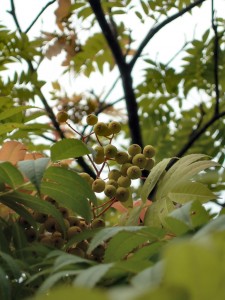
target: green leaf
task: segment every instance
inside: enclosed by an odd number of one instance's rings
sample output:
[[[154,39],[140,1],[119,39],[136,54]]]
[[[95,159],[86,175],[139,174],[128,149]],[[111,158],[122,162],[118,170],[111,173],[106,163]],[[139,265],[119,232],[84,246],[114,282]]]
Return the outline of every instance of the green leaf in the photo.
[[[160,162],[154,167],[153,168],[147,178],[142,188],[141,194],[141,198],[143,202],[147,202],[146,201],[148,198],[148,196],[153,189],[155,187],[161,176],[164,172],[167,166],[171,159],[172,158],[168,158],[166,159],[165,159]]]
[[[108,240],[121,231],[129,231],[133,232],[138,231],[142,229],[142,227],[138,226],[119,226],[117,227],[111,227],[105,228],[101,230],[93,237],[91,241],[88,249],[87,254],[89,254],[99,245],[104,241]]]
[[[32,108],[36,108],[33,106],[21,106],[17,107],[11,108],[4,110],[4,112],[0,113],[0,121],[1,121],[8,118],[13,116],[20,112],[25,111],[27,109]]]
[[[73,139],[64,139],[62,140],[57,142],[52,146],[50,150],[51,152],[51,157],[52,161],[62,160],[65,159],[72,158],[76,158],[90,153],[89,149],[88,148],[81,140]]]
[[[110,240],[106,249],[104,260],[104,262],[111,262],[123,259],[124,257],[137,247],[147,241],[152,242],[159,239],[159,237],[162,237],[161,232],[158,228],[151,228],[147,227],[149,228],[144,228],[134,232],[127,231],[123,231],[118,233]]]
[[[1,181],[5,183],[14,189],[18,186],[22,185],[24,182],[24,181],[22,174],[18,171],[18,169],[8,162],[4,162],[0,163],[0,177]]]
[[[41,188],[41,192],[48,195],[64,206],[69,208],[78,214],[83,217],[88,221],[90,221],[92,216],[89,200],[93,202],[96,206],[97,202],[96,197],[90,186],[85,179],[84,179],[75,172],[61,167],[49,167],[44,174],[44,178],[46,181],[42,182]]]
[[[0,252],[0,257],[7,265],[10,271],[9,274],[11,273],[12,274],[14,278],[18,279],[21,275],[21,270],[16,260],[14,260],[12,256],[5,253],[1,251]]]
[[[164,256],[165,260],[165,264],[164,285],[179,287],[187,291],[189,295],[189,299],[212,299],[216,296],[217,299],[225,299],[225,290],[222,283],[225,275],[225,264],[224,256],[221,251],[225,247],[224,240],[221,236],[221,241],[217,241],[213,238],[208,237],[207,240],[183,241],[172,244],[167,249]]]
[[[54,217],[57,221],[61,227],[61,228],[65,230],[65,225],[61,214],[55,207],[55,206],[48,202],[36,196],[34,196],[24,193],[17,192],[13,192],[13,193],[3,195],[0,199],[2,198],[5,202],[6,203],[11,203],[7,205],[11,205],[14,201],[15,204],[21,204],[35,211],[45,213],[50,215]],[[21,208],[22,210],[22,205]]]
[[[61,282],[64,278],[68,278],[68,276],[74,276],[79,274],[81,270],[64,270],[66,271],[61,271],[54,274],[52,274],[46,279],[45,280],[41,285],[38,290],[38,293],[42,293],[46,292],[54,286],[57,282],[61,280]]]
[[[50,159],[48,158],[40,158],[35,160],[31,160],[19,161],[18,163],[18,167],[21,172],[33,183],[39,194],[40,192],[40,187],[42,178],[44,173],[46,169]]]
[[[91,267],[81,272],[76,278],[73,283],[76,286],[82,286],[90,288],[94,287],[104,276],[112,267],[115,264],[111,263],[107,263],[109,264],[101,264],[94,266]]]
[[[164,265],[162,261],[161,261],[152,266],[148,268],[147,268],[132,278],[131,281],[132,286],[141,291],[143,291],[144,288],[149,288],[149,289],[156,286],[161,282],[163,275]]]
[[[189,179],[200,172],[208,168],[216,166],[219,166],[219,164],[215,162],[206,160],[205,159],[208,158],[208,156],[201,154],[192,154],[183,157],[172,166],[166,173],[157,189],[156,196],[155,194],[156,199],[159,199],[165,196],[172,190],[178,186],[181,182]],[[199,159],[204,159],[203,161]]]
[[[84,263],[89,264],[93,264],[93,262],[89,260],[73,255],[65,253],[61,253],[63,254],[58,257],[57,257],[52,268],[52,272],[58,272],[58,271],[66,266],[71,266],[73,264]]]
[[[169,198],[174,202],[179,203],[185,203],[189,201],[198,200],[202,203],[215,199],[216,197],[213,192],[212,192],[204,185],[200,183],[196,182],[184,181],[185,182],[181,182],[171,190],[168,194]]]
[[[58,288],[52,290],[45,294],[35,296],[32,300],[55,300],[70,299],[74,299],[75,294],[77,299],[82,299],[101,300],[109,300],[109,296],[108,298],[103,291],[96,290],[92,289],[90,290],[86,288],[65,286],[63,287],[56,287]]]
[[[9,280],[7,277],[7,275],[4,270],[0,267],[0,298],[5,300],[9,300],[13,299],[11,297],[11,288]]]
[[[212,220],[202,228],[194,235],[193,239],[197,239],[197,240],[202,237],[206,236],[208,234],[219,231],[225,231],[225,215],[222,215],[218,217],[217,218]]]

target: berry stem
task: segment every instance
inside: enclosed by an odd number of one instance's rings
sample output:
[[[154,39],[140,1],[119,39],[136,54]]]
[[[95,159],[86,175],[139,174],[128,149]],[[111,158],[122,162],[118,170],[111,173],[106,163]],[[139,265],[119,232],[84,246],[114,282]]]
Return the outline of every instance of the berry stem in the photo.
[[[109,205],[99,213],[96,217],[97,218],[104,214],[117,200],[115,197],[109,200],[111,201]]]

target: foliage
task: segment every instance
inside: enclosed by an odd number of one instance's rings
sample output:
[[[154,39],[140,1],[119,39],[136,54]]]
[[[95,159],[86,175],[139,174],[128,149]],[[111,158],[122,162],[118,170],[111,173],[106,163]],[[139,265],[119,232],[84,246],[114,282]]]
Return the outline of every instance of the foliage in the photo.
[[[11,6],[10,13],[16,25],[16,31],[0,24],[0,141],[0,298],[4,300],[19,299],[42,300],[80,297],[91,299],[186,299],[225,299],[223,283],[225,273],[224,262],[224,146],[224,85],[224,19],[217,17],[213,0],[211,15],[211,28],[206,28],[201,37],[186,42],[167,64],[142,52],[154,36],[168,24],[187,13],[203,7],[205,0],[148,1],[96,0],[83,1],[58,0],[48,2],[26,30],[21,29],[13,1],[9,1]],[[51,83],[52,88],[47,94],[43,88],[48,79],[41,80],[39,74],[40,66],[48,59],[52,59],[60,54],[64,74],[91,81],[95,75],[101,86],[101,80],[109,74],[114,80],[100,90],[94,86],[92,90],[68,92],[61,79]],[[56,8],[54,12],[56,20],[55,32],[42,31],[39,37],[33,37],[30,32],[40,17],[53,3]],[[138,40],[133,33],[133,25],[128,22],[127,16],[132,16],[141,28],[151,26],[147,34]],[[206,207],[205,203],[220,203],[220,210],[217,214]],[[115,87],[120,80],[122,96],[115,99]],[[187,109],[186,104],[194,94],[200,100],[195,102]],[[135,73],[137,61],[141,61],[141,76]]]

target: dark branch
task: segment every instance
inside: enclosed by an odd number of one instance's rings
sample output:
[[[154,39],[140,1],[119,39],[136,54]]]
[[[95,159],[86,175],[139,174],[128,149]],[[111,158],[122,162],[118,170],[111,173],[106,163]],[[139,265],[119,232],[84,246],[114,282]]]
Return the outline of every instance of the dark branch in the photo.
[[[22,33],[22,31],[18,21],[15,9],[14,0],[10,0],[11,6],[11,10],[7,12],[11,14],[13,18],[17,28],[20,33]]]
[[[215,15],[214,4],[214,0],[212,0],[212,26],[214,33],[214,51],[213,55],[214,59],[214,75],[215,93],[215,115],[218,115],[219,113],[219,101],[220,97],[219,86],[219,48],[219,38],[217,29],[217,25],[215,21]]]
[[[193,3],[189,5],[185,8],[183,9],[171,16],[166,19],[159,24],[152,28],[150,30],[139,46],[135,54],[131,60],[129,64],[130,68],[132,69],[134,66],[137,60],[140,56],[143,50],[156,33],[158,32],[168,24],[184,14],[194,8],[194,7],[199,5],[205,1],[207,0],[198,0]]]
[[[120,46],[111,28],[106,19],[101,5],[100,0],[89,0],[90,5],[95,15],[104,36],[111,50],[120,72],[124,93],[126,104],[128,116],[128,125],[130,129],[131,136],[132,142],[143,146],[138,114],[138,107],[135,96],[134,92],[130,66],[126,62]]]
[[[55,2],[57,1],[55,0],[53,0],[51,1],[44,6],[33,21],[32,22],[24,32],[26,33],[30,32],[29,31],[33,26],[39,18],[47,8]]]
[[[207,129],[211,126],[217,121],[221,118],[225,116],[225,111],[222,112],[217,114],[218,115],[213,115],[213,117],[207,122],[197,131],[196,131],[194,135],[192,135],[188,142],[184,145],[182,149],[174,156],[178,157],[182,157],[191,147],[200,137],[201,135],[205,133]]]

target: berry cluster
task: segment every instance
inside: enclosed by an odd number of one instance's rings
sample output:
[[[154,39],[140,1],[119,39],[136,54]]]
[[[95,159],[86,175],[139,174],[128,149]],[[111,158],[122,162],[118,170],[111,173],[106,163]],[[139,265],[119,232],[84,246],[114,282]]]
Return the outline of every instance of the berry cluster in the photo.
[[[125,202],[129,199],[130,195],[129,187],[131,186],[133,180],[142,178],[142,170],[150,171],[154,165],[154,158],[156,151],[152,145],[146,145],[143,149],[137,144],[133,144],[128,147],[127,151],[119,151],[116,146],[111,143],[115,135],[121,131],[121,123],[114,121],[107,123],[103,122],[99,122],[98,118],[95,114],[91,114],[86,117],[86,124],[94,127],[88,137],[94,134],[98,144],[93,148],[93,152],[92,156],[88,156],[97,174],[95,181],[88,173],[81,172],[80,175],[91,185],[92,189],[95,193],[104,193],[110,200],[105,203],[109,203],[108,209],[115,201]],[[65,111],[60,111],[57,116],[57,120],[60,122],[66,122],[68,118]],[[111,162],[117,163],[117,168],[111,168]],[[83,141],[86,142],[87,137],[81,136]],[[106,168],[108,173],[105,177],[105,170]],[[106,212],[105,208],[102,212]],[[98,208],[94,208],[93,211]]]
[[[34,219],[38,224],[38,230],[36,231],[26,220],[19,216],[18,223],[23,229],[28,242],[33,243],[31,242],[37,241],[46,246],[61,249],[75,236],[79,234],[83,231],[87,229],[92,229],[101,228],[105,226],[104,220],[100,218],[96,218],[88,224],[85,220],[77,216],[72,215],[68,209],[64,207],[60,207],[56,201],[50,197],[46,197],[46,201],[50,202],[59,210],[63,217],[66,230],[66,235],[64,235],[62,229],[59,225],[57,221],[51,216],[43,213],[37,212],[33,212]],[[84,258],[92,259],[98,261],[102,261],[105,252],[106,244],[103,243],[98,247],[89,255],[86,254],[90,241],[86,240],[82,240],[81,242],[75,243],[69,248],[67,250],[68,253],[74,254]]]

